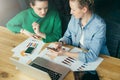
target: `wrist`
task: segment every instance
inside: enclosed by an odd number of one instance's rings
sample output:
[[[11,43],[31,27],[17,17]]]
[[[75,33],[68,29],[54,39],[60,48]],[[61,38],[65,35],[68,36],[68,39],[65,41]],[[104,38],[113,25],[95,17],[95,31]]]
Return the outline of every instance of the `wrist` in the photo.
[[[46,35],[44,33],[38,32],[37,35],[43,37],[41,38],[46,38]]]
[[[68,52],[66,51],[64,51],[63,55],[66,56],[67,56]]]
[[[24,33],[24,29],[22,29],[21,28],[20,33]]]
[[[63,41],[59,41],[61,45],[64,45],[64,42]]]
[[[34,33],[40,36],[42,34],[39,32]]]

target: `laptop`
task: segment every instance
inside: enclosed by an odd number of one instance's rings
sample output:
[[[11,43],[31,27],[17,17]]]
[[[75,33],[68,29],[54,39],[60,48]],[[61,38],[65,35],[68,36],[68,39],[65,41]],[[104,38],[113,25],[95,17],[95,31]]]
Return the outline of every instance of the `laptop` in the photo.
[[[66,67],[59,64],[57,64],[55,63],[40,57],[37,57],[36,59],[32,61],[28,66],[28,64],[24,64],[12,58],[10,58],[10,59],[15,66],[21,71],[29,76],[33,77],[35,80],[63,80],[66,75],[67,75],[70,70],[70,69]]]

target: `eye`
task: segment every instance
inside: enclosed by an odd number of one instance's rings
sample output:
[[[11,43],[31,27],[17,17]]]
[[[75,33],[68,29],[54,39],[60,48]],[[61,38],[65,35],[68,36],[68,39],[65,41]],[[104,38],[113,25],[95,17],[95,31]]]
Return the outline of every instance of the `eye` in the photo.
[[[72,9],[70,10],[74,11],[76,10]]]
[[[75,11],[75,9],[71,8],[72,11]]]
[[[49,8],[47,7],[44,9],[47,10]]]
[[[38,10],[42,10],[42,8],[38,8]]]
[[[73,11],[75,11],[74,9]]]

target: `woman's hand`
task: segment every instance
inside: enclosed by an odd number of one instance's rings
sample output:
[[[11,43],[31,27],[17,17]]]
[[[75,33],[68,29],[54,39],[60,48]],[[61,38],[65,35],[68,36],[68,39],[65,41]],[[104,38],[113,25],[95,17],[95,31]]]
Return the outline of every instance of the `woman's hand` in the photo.
[[[50,50],[53,55],[60,56],[64,56],[66,51],[61,48],[61,49],[58,50],[60,51],[56,51],[51,49]]]
[[[36,39],[41,38],[41,37],[35,34],[32,36],[32,37]]]
[[[39,30],[40,26],[38,23],[34,22],[32,24],[34,32],[37,34],[41,33],[40,32]]]
[[[40,26],[38,23],[34,22],[32,23],[33,29],[36,35],[42,38],[46,38],[46,35],[45,34],[40,32],[39,30]]]
[[[60,42],[55,42],[55,44],[54,48],[58,50],[58,51],[62,49],[62,43]]]
[[[64,53],[67,52],[63,49],[62,48],[62,42],[55,42],[54,47],[54,49],[50,49],[51,53],[52,53],[58,56],[65,55]]]
[[[41,37],[35,34],[31,33],[28,31],[24,29],[20,29],[22,30],[20,32],[28,36],[28,37],[32,37],[38,39],[36,38],[40,38]]]

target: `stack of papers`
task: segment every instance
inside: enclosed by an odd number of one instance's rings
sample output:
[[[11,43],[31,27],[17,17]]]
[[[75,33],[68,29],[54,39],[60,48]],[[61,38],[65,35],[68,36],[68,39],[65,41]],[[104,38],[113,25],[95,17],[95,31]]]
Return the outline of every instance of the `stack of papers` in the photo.
[[[41,50],[45,43],[43,41],[35,39],[31,37],[24,41],[20,44],[11,50],[14,52],[13,57],[18,57],[20,62],[26,64],[27,64],[32,61],[37,57],[41,57],[55,63],[65,66],[69,68],[73,71],[85,71],[92,70],[96,70],[96,69],[103,60],[103,58],[99,57],[98,58],[96,61],[87,63],[83,63],[83,62],[75,58],[70,57],[66,56],[59,56],[56,54],[53,55],[53,53],[51,53],[49,49],[45,48],[45,49],[41,51]],[[82,50],[78,48],[74,47],[71,51],[70,48],[66,47],[63,46],[62,48],[67,51],[74,52],[82,52]],[[27,49],[28,50],[29,47],[33,47],[30,50],[33,48],[34,48],[33,52],[29,54],[30,53],[25,53]],[[51,43],[48,47],[52,48],[54,45],[54,43]]]
[[[42,47],[43,47],[45,43],[43,41],[35,39],[31,37],[32,38],[28,38],[28,39],[24,41],[20,44],[11,50],[14,52],[13,57],[15,57],[19,58],[19,61],[26,64],[27,63],[28,63],[36,58],[40,52]],[[24,52],[30,47],[33,47],[34,49],[32,53],[31,54],[27,53]]]
[[[46,48],[38,55],[41,57],[56,63],[59,64],[63,65],[69,68],[73,71],[85,71],[92,70],[96,70],[96,69],[103,60],[103,58],[99,57],[96,61],[88,63],[84,63],[77,59],[66,56],[58,56],[52,57],[48,55],[53,53],[49,53],[51,52]],[[69,50],[71,51],[69,52],[82,52],[82,50],[78,48],[76,48],[76,47],[71,50],[69,49],[69,48],[65,47],[63,47],[66,51],[70,51]],[[52,44],[48,45],[51,47],[54,45]]]

